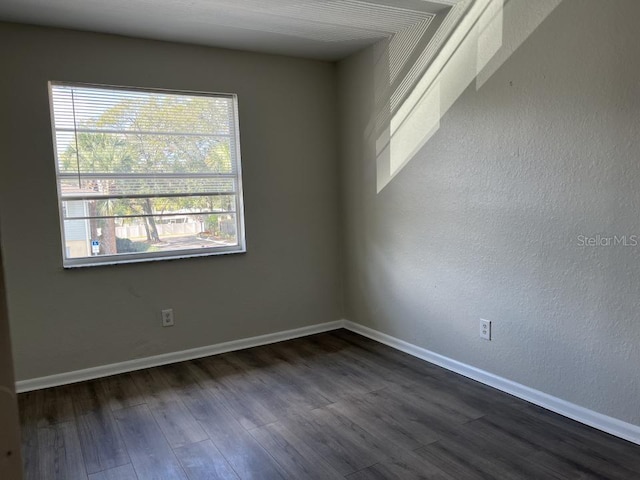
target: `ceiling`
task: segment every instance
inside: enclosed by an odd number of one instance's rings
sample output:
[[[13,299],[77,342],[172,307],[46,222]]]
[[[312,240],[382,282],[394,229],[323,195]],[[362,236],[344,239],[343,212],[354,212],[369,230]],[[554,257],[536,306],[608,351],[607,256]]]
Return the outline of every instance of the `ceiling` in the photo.
[[[400,32],[425,31],[434,19],[445,16],[459,0],[169,0],[1,0],[0,5],[0,20],[5,21],[67,28],[147,38],[328,60],[338,60],[382,39],[391,37]]]

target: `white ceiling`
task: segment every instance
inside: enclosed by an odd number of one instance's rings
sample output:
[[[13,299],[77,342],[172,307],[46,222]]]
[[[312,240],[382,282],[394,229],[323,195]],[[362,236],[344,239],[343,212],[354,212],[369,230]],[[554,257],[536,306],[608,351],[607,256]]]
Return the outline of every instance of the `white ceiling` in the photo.
[[[445,15],[458,0],[166,0],[0,0],[0,20],[5,21],[67,28],[197,44],[329,60],[338,60],[382,39],[391,37],[398,32],[426,29],[433,19]]]

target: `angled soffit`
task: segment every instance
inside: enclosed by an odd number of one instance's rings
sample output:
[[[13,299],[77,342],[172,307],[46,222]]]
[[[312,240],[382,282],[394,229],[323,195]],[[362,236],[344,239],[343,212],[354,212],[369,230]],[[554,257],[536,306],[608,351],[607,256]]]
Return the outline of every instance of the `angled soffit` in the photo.
[[[14,22],[124,35],[145,38],[328,60],[339,60],[365,47],[386,39],[396,37],[404,53],[415,40],[436,33],[435,25],[441,25],[459,0],[110,0],[1,0],[0,5],[0,21]]]

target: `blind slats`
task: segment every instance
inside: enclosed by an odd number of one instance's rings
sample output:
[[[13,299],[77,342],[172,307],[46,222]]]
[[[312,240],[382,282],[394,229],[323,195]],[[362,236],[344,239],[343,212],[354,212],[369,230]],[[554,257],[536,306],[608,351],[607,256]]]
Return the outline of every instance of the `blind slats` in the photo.
[[[88,198],[101,196],[106,197],[135,197],[145,196],[154,197],[162,196],[218,194],[237,191],[235,178],[209,178],[205,177],[197,178],[186,178],[178,179],[174,177],[138,177],[114,178],[92,177],[84,175],[79,180],[75,179],[61,180],[60,185],[60,192],[61,198],[79,197]]]
[[[75,128],[69,127],[70,128],[61,127],[56,129],[58,132],[81,133],[86,133],[97,134],[101,133],[108,134],[119,134],[163,136],[169,135],[174,136],[199,137],[227,137],[231,135],[228,133],[209,133],[170,131],[131,130],[122,130],[103,128]]]
[[[69,267],[241,252],[245,251],[243,210],[237,125],[237,103],[235,95],[190,93],[50,82],[50,89],[64,266]]]
[[[151,91],[127,90],[107,87],[53,84],[51,89],[54,117],[59,189],[62,198],[89,198],[93,196],[109,197],[218,194],[237,191],[234,180],[237,176],[237,170],[234,96],[227,95],[206,95]]]
[[[116,218],[137,217],[143,214],[147,216],[159,216],[179,214],[186,215],[200,215],[210,213],[235,213],[236,205],[234,195],[225,195],[159,197],[127,198],[120,199],[114,198],[84,200],[81,209],[77,199],[71,199],[63,201],[63,215],[64,219],[81,218]]]

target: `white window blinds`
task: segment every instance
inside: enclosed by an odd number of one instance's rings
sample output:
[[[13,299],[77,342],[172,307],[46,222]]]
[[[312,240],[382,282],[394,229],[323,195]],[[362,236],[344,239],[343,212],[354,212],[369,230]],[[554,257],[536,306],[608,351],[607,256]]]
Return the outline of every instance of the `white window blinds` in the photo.
[[[116,262],[142,258],[174,256],[176,249],[185,257],[192,253],[220,253],[244,250],[240,164],[238,137],[237,104],[235,95],[207,94],[129,89],[88,85],[74,85],[52,82],[50,90],[56,149],[56,166],[66,265]],[[181,228],[163,225],[186,224]],[[87,248],[81,248],[84,240]]]

